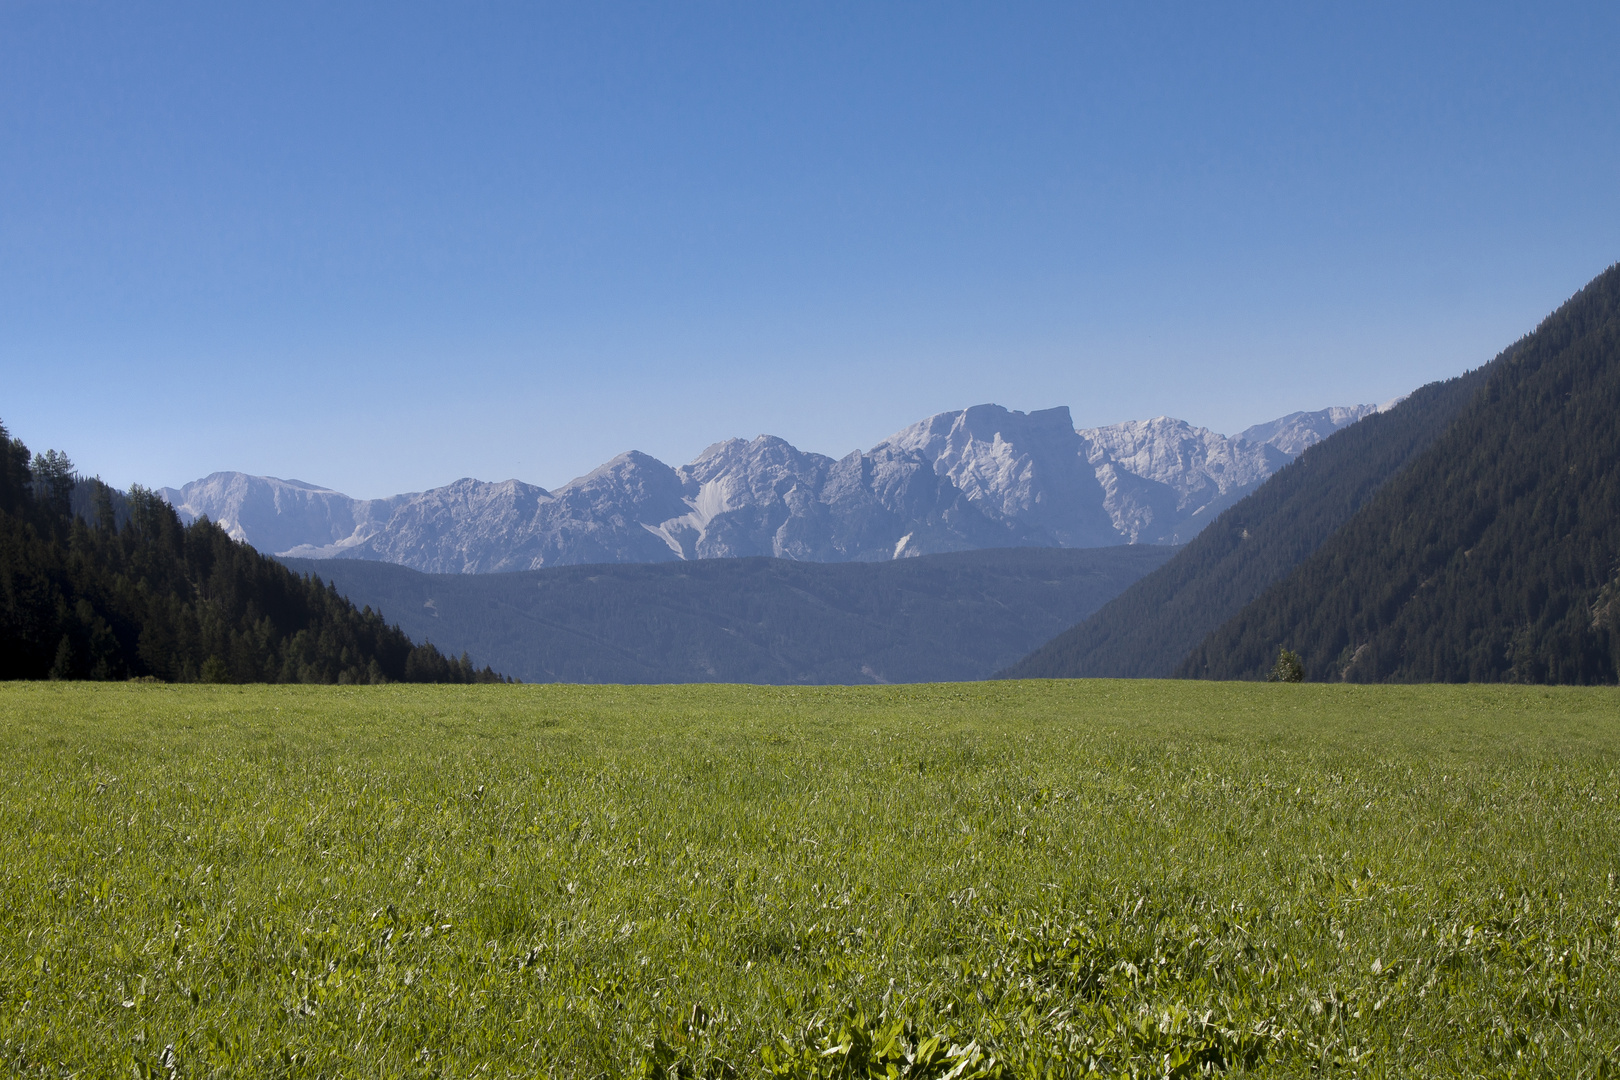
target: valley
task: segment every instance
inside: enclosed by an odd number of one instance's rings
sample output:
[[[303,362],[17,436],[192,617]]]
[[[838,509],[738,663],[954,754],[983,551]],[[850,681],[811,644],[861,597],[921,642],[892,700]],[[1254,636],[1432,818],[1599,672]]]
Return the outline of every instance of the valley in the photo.
[[[330,583],[356,607],[369,607],[419,641],[428,641],[452,656],[470,652],[473,662],[529,682],[620,683],[724,682],[782,684],[960,681],[986,678],[1076,622],[1172,556],[1174,549],[1143,544],[1092,549],[1034,548],[986,549],[872,563],[822,563],[760,558],[585,566],[494,574],[426,574],[404,567],[362,560],[279,560],[292,569]]]

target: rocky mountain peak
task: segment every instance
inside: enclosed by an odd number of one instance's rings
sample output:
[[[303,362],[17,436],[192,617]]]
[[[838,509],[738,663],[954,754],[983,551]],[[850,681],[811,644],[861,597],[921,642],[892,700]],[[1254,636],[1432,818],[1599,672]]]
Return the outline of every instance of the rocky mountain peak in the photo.
[[[879,446],[914,451],[930,462],[938,475],[950,481],[978,511],[1001,521],[1016,521],[1044,535],[1055,546],[1080,547],[1105,545],[1119,540],[1101,507],[1103,492],[1094,472],[1082,456],[1082,444],[1066,406],[1023,414],[994,405],[981,405],[957,412],[939,414],[906,429]]]
[[[636,450],[621,455],[552,492],[514,479],[493,483],[464,478],[439,488],[377,500],[356,500],[313,484],[223,472],[163,493],[185,519],[208,515],[237,537],[276,554],[385,560],[432,572],[484,572],[597,562],[640,562],[757,555],[816,561],[875,560],[973,548],[1182,542],[1292,457],[1293,451],[1374,410],[1370,405],[1292,414],[1233,438],[1165,416],[1076,432],[1067,406],[1025,413],[983,404],[928,417],[872,447],[837,460],[797,448],[775,436],[723,440],[678,469]]]
[[[1337,407],[1308,412],[1296,412],[1246,429],[1236,437],[1250,442],[1269,444],[1290,457],[1296,456],[1305,449],[1343,427],[1395,404],[1391,402],[1383,406],[1365,405]]]

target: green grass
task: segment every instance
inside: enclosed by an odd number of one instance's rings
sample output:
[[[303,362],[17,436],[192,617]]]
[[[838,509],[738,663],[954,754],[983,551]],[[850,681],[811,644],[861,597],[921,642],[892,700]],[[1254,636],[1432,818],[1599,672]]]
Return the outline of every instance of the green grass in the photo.
[[[1620,691],[1537,688],[1292,686],[1152,682],[1078,682],[813,689],[718,687],[199,687],[27,684],[0,687],[0,1062],[22,1076],[330,1076],[865,1075],[1142,1075],[1591,1076],[1620,1074]]]

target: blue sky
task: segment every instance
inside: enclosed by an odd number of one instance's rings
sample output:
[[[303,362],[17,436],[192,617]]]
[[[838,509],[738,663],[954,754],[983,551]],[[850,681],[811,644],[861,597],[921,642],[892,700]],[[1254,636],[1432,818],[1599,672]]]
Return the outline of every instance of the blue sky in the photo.
[[[1487,360],[1620,255],[1620,5],[790,4],[89,4],[0,2],[0,419],[35,448],[59,447],[111,482],[173,485],[222,468],[300,478],[370,497],[471,476],[557,485],[627,448],[680,464],[720,437],[776,433],[806,449],[843,455],[930,413],[987,401],[1025,410],[1067,404],[1081,426],[1166,413],[1229,432],[1295,409],[1382,400]]]

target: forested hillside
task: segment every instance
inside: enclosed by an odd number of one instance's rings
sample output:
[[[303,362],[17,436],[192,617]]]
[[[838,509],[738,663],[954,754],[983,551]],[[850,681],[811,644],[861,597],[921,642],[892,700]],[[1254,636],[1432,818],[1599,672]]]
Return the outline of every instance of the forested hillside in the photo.
[[[763,558],[698,560],[675,563],[565,567],[500,574],[428,574],[372,560],[286,560],[294,568],[331,581],[348,599],[383,612],[409,632],[489,662],[527,682],[742,682],[782,684],[953,681],[985,678],[1064,626],[1070,625],[1168,558],[1173,548],[1117,544],[1099,549],[1019,548],[947,553],[874,563],[822,563]]]
[[[185,527],[156,493],[136,488],[126,497],[99,483],[76,478],[69,458],[54,451],[34,456],[0,424],[0,679],[119,679],[148,676],[168,681],[349,683],[496,681],[494,671],[474,671],[468,659],[449,660],[430,644],[418,646],[374,611],[361,611],[319,581],[301,578],[204,520]]]
[[[1375,492],[1439,435],[1485,382],[1485,368],[1422,387],[1390,409],[1353,423],[1310,447],[1251,494],[1227,510],[1162,567],[1141,579],[1083,622],[1064,632],[1000,674],[1014,678],[1069,677],[1167,677],[1197,643],[1318,548]]]
[[[1312,556],[1199,645],[1178,673],[1206,678],[1257,678],[1269,669],[1281,646],[1301,655],[1309,678],[1360,681],[1503,681],[1578,683],[1613,682],[1620,667],[1620,270],[1619,265],[1599,276],[1492,366],[1485,387],[1448,430]]]

